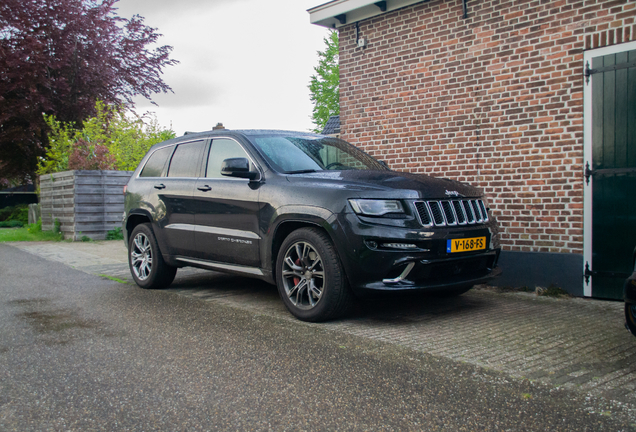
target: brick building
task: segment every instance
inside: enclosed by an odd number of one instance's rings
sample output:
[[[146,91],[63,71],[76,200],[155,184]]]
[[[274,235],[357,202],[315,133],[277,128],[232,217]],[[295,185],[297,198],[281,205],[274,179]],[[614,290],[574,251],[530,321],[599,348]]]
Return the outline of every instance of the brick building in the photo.
[[[505,271],[498,284],[535,287],[556,284],[577,295],[621,298],[624,275],[631,272],[631,260],[636,238],[636,2],[592,0],[429,0],[337,0],[309,9],[311,23],[339,30],[340,52],[340,115],[341,137],[387,163],[393,169],[447,177],[477,185],[487,193],[491,209],[501,224],[503,251],[500,264]]]

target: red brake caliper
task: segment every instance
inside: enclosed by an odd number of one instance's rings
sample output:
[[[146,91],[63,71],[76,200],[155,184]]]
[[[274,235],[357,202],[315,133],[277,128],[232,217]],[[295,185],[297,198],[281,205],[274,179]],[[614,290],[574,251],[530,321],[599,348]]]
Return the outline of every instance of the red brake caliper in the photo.
[[[293,280],[295,286],[297,286],[300,281],[300,278],[298,277],[294,277]],[[295,262],[296,265],[300,265],[300,259],[298,258]]]

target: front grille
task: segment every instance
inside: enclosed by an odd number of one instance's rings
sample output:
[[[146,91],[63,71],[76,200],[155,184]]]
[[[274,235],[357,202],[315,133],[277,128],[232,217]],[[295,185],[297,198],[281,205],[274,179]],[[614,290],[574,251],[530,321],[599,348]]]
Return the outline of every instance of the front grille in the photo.
[[[473,225],[489,221],[485,205],[481,199],[459,199],[457,200],[441,200],[417,201],[414,203],[422,226],[444,226]]]

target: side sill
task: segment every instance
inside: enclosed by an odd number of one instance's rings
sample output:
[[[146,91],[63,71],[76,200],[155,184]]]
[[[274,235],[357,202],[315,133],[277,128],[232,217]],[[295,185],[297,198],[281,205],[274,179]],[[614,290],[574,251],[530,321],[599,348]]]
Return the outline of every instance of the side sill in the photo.
[[[258,268],[214,262],[182,257],[176,257],[176,260],[187,264],[219,271],[224,272],[228,272],[247,275],[259,277],[264,277],[265,275],[262,270]]]

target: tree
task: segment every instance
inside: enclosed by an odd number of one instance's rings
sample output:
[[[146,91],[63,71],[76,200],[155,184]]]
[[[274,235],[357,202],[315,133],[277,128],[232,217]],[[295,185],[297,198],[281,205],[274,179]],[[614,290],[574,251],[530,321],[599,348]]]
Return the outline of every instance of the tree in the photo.
[[[318,66],[314,68],[316,75],[312,75],[310,83],[311,99],[314,105],[312,116],[312,121],[315,126],[314,131],[318,133],[322,132],[329,118],[334,115],[339,115],[339,47],[338,32],[332,30],[328,36],[324,38],[326,47],[324,52],[318,52],[319,61]]]
[[[60,122],[53,116],[44,116],[49,130],[49,145],[38,165],[38,174],[46,174],[74,169],[109,169],[134,170],[152,145],[175,137],[174,131],[161,128],[154,117],[140,117],[126,111],[124,106],[109,106],[99,100],[95,107],[96,115],[84,120],[82,128],[74,128],[71,124]]]
[[[164,67],[178,63],[169,57],[172,47],[166,46],[151,48],[160,36],[155,29],[143,24],[143,18],[137,15],[129,19],[118,17],[114,10],[115,0],[1,0],[0,5],[0,178],[21,178],[24,182],[34,178],[39,156],[43,156],[48,145],[47,133],[49,129],[43,115],[54,115],[58,121],[80,127],[85,119],[95,114],[95,104],[97,100],[116,105],[127,104],[132,105],[133,97],[140,95],[150,99],[152,94],[171,91],[170,87],[162,81],[161,76]]]
[[[115,159],[110,153],[107,147],[100,143],[91,143],[83,139],[79,139],[77,142],[73,143],[73,152],[69,155],[68,162],[68,169],[73,170],[111,170],[115,168]]]

